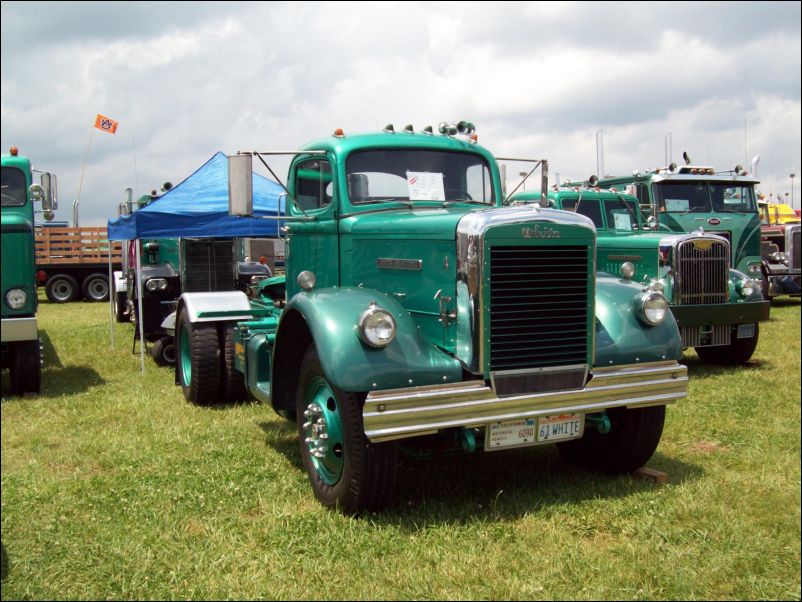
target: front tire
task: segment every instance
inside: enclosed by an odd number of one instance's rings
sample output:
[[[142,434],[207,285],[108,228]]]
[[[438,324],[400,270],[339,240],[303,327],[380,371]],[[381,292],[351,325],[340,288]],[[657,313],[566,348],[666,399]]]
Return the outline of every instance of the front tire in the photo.
[[[155,362],[160,366],[171,366],[175,364],[176,358],[176,353],[173,336],[164,336],[156,341],[151,348],[150,353]]]
[[[741,365],[747,363],[752,356],[758,344],[759,332],[759,324],[755,323],[754,337],[738,339],[737,334],[738,326],[733,328],[731,344],[723,346],[703,347],[695,348],[698,356],[703,362],[728,366]]]
[[[10,376],[12,393],[21,396],[27,393],[39,394],[41,385],[41,347],[38,339],[30,341],[20,341],[15,343],[12,354]]]
[[[190,323],[187,312],[184,308],[180,315],[175,332],[178,338],[176,363],[177,379],[187,400],[194,404],[207,405],[217,402],[220,385],[220,349],[216,323]]]
[[[606,435],[593,428],[587,429],[582,438],[557,444],[559,450],[569,461],[583,467],[612,474],[619,474],[631,472],[643,466],[653,454],[659,443],[663,429],[665,417],[665,405],[643,408],[629,409],[622,407],[607,409],[607,415],[610,421],[610,430]]]
[[[296,399],[297,421],[301,458],[310,480],[314,494],[323,505],[338,509],[348,515],[383,508],[392,497],[397,473],[397,449],[394,442],[374,444],[365,437],[362,419],[362,399],[355,393],[342,391],[328,381],[322,369],[314,343],[310,343],[301,364]]]

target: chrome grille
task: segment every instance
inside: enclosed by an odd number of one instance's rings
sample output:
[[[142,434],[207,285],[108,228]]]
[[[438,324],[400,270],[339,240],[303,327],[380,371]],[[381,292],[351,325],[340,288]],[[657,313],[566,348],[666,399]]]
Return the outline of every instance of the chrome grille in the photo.
[[[681,326],[680,330],[683,348],[694,347],[710,346],[729,345],[731,338],[732,327],[726,324],[708,326],[688,325]]]
[[[674,280],[674,303],[678,305],[691,305],[725,303],[728,301],[729,246],[726,242],[696,237],[677,244]],[[708,248],[704,248],[708,242],[712,243]]]
[[[205,292],[228,291],[234,290],[234,274],[233,245],[231,239],[213,240],[201,240],[183,239],[182,260],[183,264],[182,283],[182,292]]]
[[[490,370],[495,371],[586,364],[588,360],[589,271],[590,251],[587,246],[494,246],[490,250]]]
[[[800,269],[800,255],[802,250],[802,246],[800,244],[800,235],[802,231],[802,226],[798,225],[790,225],[786,227],[786,249],[785,249],[789,262],[789,268],[796,270]]]

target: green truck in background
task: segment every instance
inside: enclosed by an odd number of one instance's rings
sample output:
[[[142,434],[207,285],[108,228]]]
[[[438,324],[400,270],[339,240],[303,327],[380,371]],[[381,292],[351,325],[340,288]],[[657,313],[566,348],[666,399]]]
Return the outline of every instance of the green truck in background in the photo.
[[[34,202],[41,202],[46,219],[51,219],[57,206],[55,176],[48,173],[41,173],[41,183],[33,183],[33,170],[29,159],[19,154],[17,147],[12,147],[9,154],[2,154],[2,271],[0,275],[2,296],[2,365],[9,368],[12,392],[17,395],[40,392],[41,383],[41,347],[36,315],[38,305],[35,272],[34,235]]]
[[[748,276],[729,267],[731,254],[729,240],[721,236],[705,232],[677,233],[654,230],[642,214],[637,197],[611,190],[576,186],[552,189],[548,194],[548,206],[579,213],[591,219],[595,223],[597,234],[597,271],[640,283],[663,294],[671,304],[671,310],[679,326],[684,348],[693,347],[702,361],[723,364],[742,364],[750,359],[757,345],[759,334],[759,322],[767,320],[769,315],[769,302],[763,300],[758,284]],[[524,191],[510,198],[512,204],[541,202],[539,194]]]
[[[286,278],[269,279],[250,300],[242,292],[186,293],[179,299],[175,332],[177,346],[176,381],[190,402],[204,404],[232,401],[251,395],[296,424],[300,455],[314,493],[323,504],[351,514],[378,508],[390,502],[395,484],[398,455],[501,450],[556,442],[567,459],[611,474],[636,470],[650,458],[661,438],[666,405],[687,395],[687,376],[679,332],[664,296],[637,283],[595,273],[595,227],[585,216],[538,207],[505,207],[498,161],[475,140],[472,124],[462,122],[416,131],[410,125],[398,132],[388,125],[381,133],[346,135],[340,129],[292,154],[287,183]],[[250,215],[251,158],[265,153],[245,153],[229,158],[232,214]]]
[[[765,292],[768,288],[762,269],[761,244],[761,224],[755,189],[759,181],[750,175],[739,165],[729,171],[716,171],[713,167],[692,165],[689,156],[684,153],[687,164],[682,166],[673,163],[668,166],[644,172],[635,171],[629,176],[599,178],[595,186],[633,194],[649,217],[649,223],[659,232],[693,232],[702,229],[707,233],[722,236],[730,242],[730,267],[761,283],[761,289]]]

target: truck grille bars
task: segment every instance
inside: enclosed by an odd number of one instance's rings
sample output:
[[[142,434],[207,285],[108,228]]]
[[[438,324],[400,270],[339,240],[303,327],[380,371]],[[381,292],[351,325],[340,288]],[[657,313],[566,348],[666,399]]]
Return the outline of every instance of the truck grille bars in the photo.
[[[693,305],[726,303],[728,299],[729,261],[729,247],[724,241],[717,241],[690,239],[677,244],[674,291],[674,303],[678,305]]]
[[[490,368],[492,372],[544,368],[587,364],[589,326],[588,321],[588,275],[589,249],[585,246],[495,246],[490,248]]]

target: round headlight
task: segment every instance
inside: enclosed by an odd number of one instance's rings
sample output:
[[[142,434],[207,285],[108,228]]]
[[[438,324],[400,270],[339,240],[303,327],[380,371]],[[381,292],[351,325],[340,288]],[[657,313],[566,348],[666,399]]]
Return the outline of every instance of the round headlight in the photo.
[[[641,312],[643,320],[650,325],[657,325],[663,322],[669,310],[669,305],[667,300],[660,293],[652,292],[645,295],[642,301]]]
[[[630,279],[634,276],[635,272],[635,267],[633,263],[627,261],[622,264],[620,268],[620,274],[623,279]]]
[[[27,301],[27,295],[23,290],[19,289],[11,289],[6,296],[6,302],[8,306],[12,309],[16,310],[20,309],[24,306]]]
[[[361,316],[359,322],[359,330],[362,340],[367,344],[374,347],[384,347],[392,341],[396,333],[396,324],[394,318],[388,311],[378,308],[374,302],[369,307]]]
[[[755,290],[755,282],[750,279],[746,279],[739,281],[736,285],[736,290],[740,295],[744,297],[748,297],[752,295]]]
[[[146,281],[145,286],[146,289],[151,292],[165,290],[167,287],[167,280],[164,278],[151,278]]]

